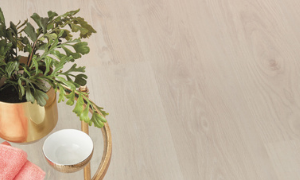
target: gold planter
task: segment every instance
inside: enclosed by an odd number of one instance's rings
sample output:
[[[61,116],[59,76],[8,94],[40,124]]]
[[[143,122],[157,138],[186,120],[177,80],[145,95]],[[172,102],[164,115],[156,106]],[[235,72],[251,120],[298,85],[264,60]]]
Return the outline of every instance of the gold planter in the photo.
[[[42,138],[51,132],[56,125],[57,124],[58,116],[56,97],[56,93],[52,87],[47,93],[49,98],[44,108],[36,104],[31,104],[31,102],[13,103],[8,103],[0,102],[0,137],[6,140],[11,142],[22,143],[28,143],[36,141]]]

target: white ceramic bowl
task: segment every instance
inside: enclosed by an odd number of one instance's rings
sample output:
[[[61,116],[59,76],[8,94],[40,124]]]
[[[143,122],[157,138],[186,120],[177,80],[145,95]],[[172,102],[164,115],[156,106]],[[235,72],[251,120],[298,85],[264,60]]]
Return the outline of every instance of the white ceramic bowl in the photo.
[[[46,159],[51,166],[55,169],[61,172],[74,172],[79,170],[83,168],[90,160],[92,156],[93,152],[93,142],[89,135],[81,131],[73,129],[65,129],[56,132],[50,135],[45,141],[43,147],[43,152]]]

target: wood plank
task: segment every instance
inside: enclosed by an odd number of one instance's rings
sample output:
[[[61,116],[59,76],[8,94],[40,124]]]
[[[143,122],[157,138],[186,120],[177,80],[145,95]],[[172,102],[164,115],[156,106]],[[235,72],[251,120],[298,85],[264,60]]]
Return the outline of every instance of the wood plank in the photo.
[[[113,154],[110,168],[118,169],[118,171],[112,171],[108,170],[107,179],[116,179],[120,178],[129,179],[155,179],[159,180],[170,179],[184,179],[181,173],[173,143],[156,84],[150,64],[146,62],[141,63],[131,63],[123,65],[116,65],[107,67],[95,68],[90,68],[89,73],[95,74],[97,72],[101,71],[102,73],[96,76],[90,76],[91,83],[90,88],[99,90],[90,93],[90,98],[99,100],[99,104],[103,104],[110,113],[109,117],[110,121],[110,126],[113,127],[112,133],[113,145]],[[98,79],[102,79],[101,83]]]
[[[298,179],[300,178],[300,174],[299,170],[300,166],[300,157],[299,153],[300,149],[300,141],[298,140],[292,140],[290,141],[284,141],[273,143],[266,144],[266,148],[267,150],[274,167],[276,173],[278,177],[278,180],[293,180]]]
[[[173,179],[206,180],[210,179],[247,180],[264,180],[299,179],[299,161],[298,156],[300,133],[300,88],[299,84],[300,72],[300,30],[299,1],[293,0],[254,0],[250,1],[230,0],[190,0],[182,1],[160,0],[66,0],[62,1],[16,0],[12,1],[2,1],[0,6],[5,13],[7,22],[28,18],[34,11],[45,15],[49,9],[60,13],[81,7],[80,15],[93,24],[98,33],[88,41],[92,52],[78,61],[78,65],[86,65],[89,78],[90,97],[110,113],[108,117],[112,133],[113,145],[113,155],[106,179]],[[41,153],[42,140],[32,145],[13,145],[27,150],[31,160],[47,171],[47,179],[82,179],[82,172],[67,175],[55,172],[45,165]],[[81,128],[77,117],[71,113],[72,108],[60,103],[59,107],[60,117],[56,130],[64,128]],[[92,127],[90,133],[96,145],[95,154],[102,154],[101,133]],[[91,162],[93,175],[101,158],[96,155]]]

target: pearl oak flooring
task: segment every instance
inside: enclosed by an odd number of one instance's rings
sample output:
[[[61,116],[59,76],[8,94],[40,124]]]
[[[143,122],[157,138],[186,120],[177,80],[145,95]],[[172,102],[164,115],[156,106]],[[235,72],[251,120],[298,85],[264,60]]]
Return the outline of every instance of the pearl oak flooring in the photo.
[[[16,22],[20,19],[24,19],[36,12],[45,16],[48,10],[56,11],[60,14],[68,10],[81,9],[80,15],[93,25],[98,33],[88,40],[91,50],[89,54],[78,60],[78,64],[87,66],[88,84],[92,99],[110,113],[108,120],[112,131],[113,149],[112,160],[105,179],[110,180],[265,180],[300,180],[300,36],[300,1],[296,0],[170,0],[53,0],[1,0],[0,5],[6,16],[6,20]],[[48,180],[81,180],[84,173],[64,174],[56,172],[47,165],[40,150],[45,138],[32,145],[12,145],[27,150],[30,160],[38,165],[46,171]],[[59,122],[55,130],[65,128],[80,128],[79,120],[72,112],[72,107],[59,103]],[[92,160],[92,172],[95,172],[97,164],[101,159],[102,143],[101,131],[91,127],[91,135],[96,145],[95,154]]]

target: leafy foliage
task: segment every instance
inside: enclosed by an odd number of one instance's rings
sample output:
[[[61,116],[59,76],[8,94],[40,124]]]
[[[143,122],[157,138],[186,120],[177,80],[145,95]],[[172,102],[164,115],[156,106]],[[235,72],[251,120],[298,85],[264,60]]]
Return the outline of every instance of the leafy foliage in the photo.
[[[97,127],[102,127],[106,121],[105,116],[109,114],[87,98],[85,93],[78,91],[77,88],[87,83],[87,77],[85,74],[85,67],[78,67],[75,61],[84,55],[89,53],[90,49],[87,42],[80,41],[84,38],[87,38],[97,31],[81,17],[75,17],[79,10],[71,11],[59,16],[56,12],[48,11],[48,17],[41,17],[35,12],[31,17],[36,24],[36,28],[26,20],[22,23],[20,22],[16,25],[11,21],[8,28],[5,23],[5,19],[2,11],[0,7],[0,79],[4,78],[6,85],[13,86],[18,92],[20,101],[24,96],[28,102],[37,102],[40,106],[44,106],[48,97],[46,93],[47,89],[44,82],[48,83],[57,91],[59,91],[58,102],[67,100],[66,104],[75,106],[73,111],[81,120],[86,122],[90,125],[94,124]],[[20,51],[27,53],[28,55],[26,62],[21,61]],[[68,62],[73,64],[68,70],[64,71],[63,68]],[[88,114],[90,107],[93,111],[92,118],[89,118]],[[73,38],[77,33],[80,37]],[[75,99],[78,99],[75,105]],[[7,86],[1,87],[6,89]],[[0,88],[0,94],[2,89]]]

